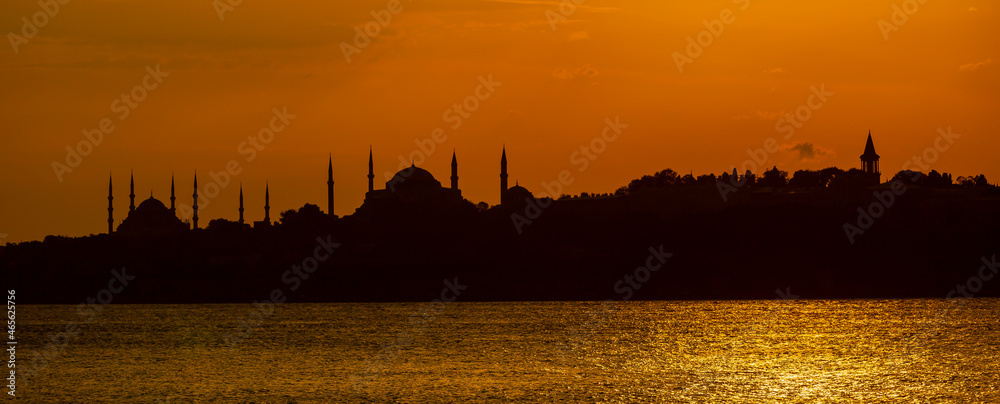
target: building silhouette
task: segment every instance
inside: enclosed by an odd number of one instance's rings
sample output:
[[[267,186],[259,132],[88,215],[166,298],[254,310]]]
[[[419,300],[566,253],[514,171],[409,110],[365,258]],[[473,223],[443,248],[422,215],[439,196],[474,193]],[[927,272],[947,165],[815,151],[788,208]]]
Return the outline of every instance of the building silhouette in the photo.
[[[875,151],[870,130],[869,132],[864,152],[860,157],[862,164],[862,171],[867,174],[873,177],[874,184],[878,184],[881,183],[879,166],[879,156]]]
[[[374,189],[374,151],[370,146],[368,165],[368,188],[361,206],[356,209],[355,214],[376,214],[385,209],[400,209],[406,206],[419,206],[448,209],[470,202],[464,199],[459,184],[457,152],[452,150],[450,185],[446,188],[428,171],[413,164],[396,172],[385,184],[384,189]],[[120,232],[123,225],[126,233],[135,234],[143,233],[138,228],[144,226],[150,226],[171,231],[176,228],[177,222],[163,218],[164,213],[177,220],[175,201],[175,180],[171,173],[171,193],[169,210],[152,196],[136,208],[134,174],[130,174],[130,199],[129,214],[119,227]],[[508,187],[509,172],[505,145],[503,145],[500,160],[500,206],[509,209],[518,209],[536,199],[531,191],[515,182],[515,186]],[[871,178],[870,185],[878,185],[881,181],[879,162],[880,156],[876,153],[872,137],[869,131],[864,151],[860,157],[862,164],[861,171]],[[327,215],[331,218],[338,218],[334,213],[334,188],[332,154],[328,157],[327,184]],[[197,172],[193,181],[191,229],[199,229]],[[264,220],[252,222],[254,227],[271,227],[269,183],[265,182]],[[113,210],[113,179],[109,174],[108,217],[108,234],[115,232]],[[245,224],[243,184],[240,182],[238,220],[241,225]],[[733,182],[740,181],[741,177],[734,168],[730,178]],[[748,170],[741,178],[752,179],[754,175]]]

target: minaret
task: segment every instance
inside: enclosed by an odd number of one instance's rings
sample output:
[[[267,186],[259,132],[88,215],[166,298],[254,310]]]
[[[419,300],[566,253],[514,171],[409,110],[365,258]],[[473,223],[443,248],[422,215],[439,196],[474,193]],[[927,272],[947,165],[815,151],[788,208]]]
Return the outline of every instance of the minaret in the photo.
[[[505,146],[504,146],[501,159],[500,188],[501,186],[501,200],[503,194],[507,189],[508,182],[507,166],[507,162],[505,150]]]
[[[108,210],[108,234],[113,234],[113,222],[114,224],[113,215],[113,205],[112,182],[112,178],[109,173],[109,194],[108,199],[109,203]]]
[[[131,214],[135,209],[135,205],[134,182],[134,173],[130,173],[131,178],[130,181],[130,199],[129,214]]]
[[[368,192],[373,192],[374,188],[373,160],[371,146],[370,148],[369,162],[368,165],[369,169],[368,178]]]
[[[269,205],[269,186],[266,182],[265,199],[265,205],[264,207],[265,211],[264,222],[268,224],[270,224],[269,213],[270,206]]]
[[[458,190],[458,165],[455,151],[453,149],[453,156],[451,164],[451,189]]]
[[[171,186],[170,207],[170,213],[176,216],[175,201],[175,197],[174,176],[172,172],[171,179]]]
[[[239,222],[241,225],[244,224],[244,200],[242,183],[240,183],[239,205]]]
[[[333,177],[332,156],[331,152],[328,169],[328,179],[327,183],[328,187],[328,214],[333,217],[334,213],[334,182]]]
[[[877,181],[875,184],[881,183],[880,178],[879,163],[879,156],[875,151],[870,131],[869,132],[864,152],[860,157],[862,164],[862,169],[866,174],[870,174]]]
[[[193,216],[192,221],[193,225],[193,229],[198,229],[198,200],[197,179],[197,175],[195,171],[194,182],[193,205]]]

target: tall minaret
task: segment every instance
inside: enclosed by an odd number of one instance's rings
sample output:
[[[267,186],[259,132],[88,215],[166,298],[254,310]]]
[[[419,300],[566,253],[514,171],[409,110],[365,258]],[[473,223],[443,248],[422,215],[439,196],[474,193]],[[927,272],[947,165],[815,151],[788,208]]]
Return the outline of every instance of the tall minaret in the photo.
[[[880,184],[879,156],[875,151],[870,131],[869,132],[866,145],[864,152],[860,157],[862,164],[862,169],[866,174],[870,174],[877,181],[876,184]]]
[[[244,224],[244,200],[242,183],[240,183],[239,205],[239,222],[241,225]]]
[[[458,166],[456,154],[453,149],[453,156],[451,164],[451,171],[452,173],[450,178],[451,180],[451,189],[458,190]]]
[[[265,207],[264,205],[265,212],[264,221],[268,224],[270,224],[269,212],[270,207],[269,204],[269,186],[266,181],[265,202]]]
[[[170,213],[176,216],[175,201],[175,197],[174,176],[172,172],[171,179],[171,186],[170,207]]]
[[[108,199],[109,203],[108,210],[108,234],[113,233],[113,206],[112,199],[113,201],[112,188],[112,178],[109,173],[109,194]]]
[[[327,183],[328,187],[328,214],[333,217],[334,213],[334,182],[333,177],[332,156],[331,152],[329,163],[328,172],[328,179]]]
[[[130,181],[130,199],[129,214],[131,214],[135,209],[135,205],[134,182],[134,173],[130,173],[131,178]]]
[[[507,189],[508,182],[507,165],[507,160],[505,150],[505,145],[504,147],[501,159],[501,170],[500,177],[501,195],[501,199],[503,194]]]
[[[197,179],[197,175],[195,171],[194,182],[193,205],[193,229],[198,229],[198,198]]]
[[[370,146],[369,164],[368,162],[369,169],[368,178],[368,192],[372,192],[374,189],[374,182],[373,163],[372,150]]]

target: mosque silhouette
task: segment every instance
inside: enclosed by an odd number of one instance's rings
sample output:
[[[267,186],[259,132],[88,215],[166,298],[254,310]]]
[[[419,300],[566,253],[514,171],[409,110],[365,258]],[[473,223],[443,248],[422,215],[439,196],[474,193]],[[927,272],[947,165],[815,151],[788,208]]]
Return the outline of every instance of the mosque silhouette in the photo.
[[[405,205],[419,205],[452,208],[468,202],[463,198],[459,185],[457,154],[453,152],[451,167],[450,187],[445,187],[428,171],[414,165],[400,170],[387,181],[384,189],[375,189],[373,153],[370,149],[368,167],[368,188],[362,206],[357,209],[359,213]],[[171,178],[170,208],[151,196],[136,207],[134,174],[130,178],[130,203],[128,215],[118,226],[117,232],[130,235],[142,235],[147,234],[164,235],[180,233],[185,230],[199,228],[197,173],[194,177],[193,212],[190,224],[183,223],[177,215],[174,177]],[[500,161],[500,200],[502,206],[522,206],[535,198],[530,191],[519,185],[508,187],[507,155],[503,147]],[[334,186],[332,157],[331,155],[328,168],[327,195],[327,214],[334,218]],[[265,184],[264,220],[253,223],[254,228],[271,226],[269,185]],[[113,181],[109,180],[108,233],[114,233]],[[241,183],[239,201],[239,224],[245,224],[244,217],[243,188]]]
[[[370,148],[368,166],[368,186],[362,206],[355,213],[363,213],[407,205],[430,206],[441,208],[454,208],[465,203],[459,184],[457,154],[453,151],[451,166],[450,186],[446,188],[428,171],[412,164],[396,173],[385,184],[385,189],[375,189],[373,152]],[[134,175],[130,179],[130,203],[128,215],[118,228],[118,232],[131,235],[154,234],[162,235],[179,233],[185,230],[199,228],[197,173],[194,177],[193,212],[190,225],[184,223],[177,217],[174,178],[171,178],[170,208],[152,196],[136,207]],[[517,184],[513,187],[508,187],[507,154],[503,146],[500,161],[500,205],[513,208],[522,207],[534,200],[534,195],[527,189]],[[882,181],[879,169],[879,156],[875,151],[870,131],[861,157],[861,170],[870,177],[872,185],[877,185]],[[332,155],[329,159],[327,189],[327,214],[334,218],[334,190]],[[271,226],[269,198],[269,185],[265,184],[264,220],[253,223],[254,228]],[[114,233],[113,186],[109,178],[108,234]],[[243,187],[240,184],[238,224],[244,225]]]

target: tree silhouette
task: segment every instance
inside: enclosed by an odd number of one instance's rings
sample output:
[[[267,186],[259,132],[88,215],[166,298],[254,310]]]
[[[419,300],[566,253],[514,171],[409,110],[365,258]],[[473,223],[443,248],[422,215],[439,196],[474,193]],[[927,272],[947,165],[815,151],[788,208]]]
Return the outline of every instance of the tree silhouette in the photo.
[[[764,174],[759,182],[760,186],[767,187],[783,187],[787,185],[788,172],[778,170],[775,165],[771,170],[767,170]]]

